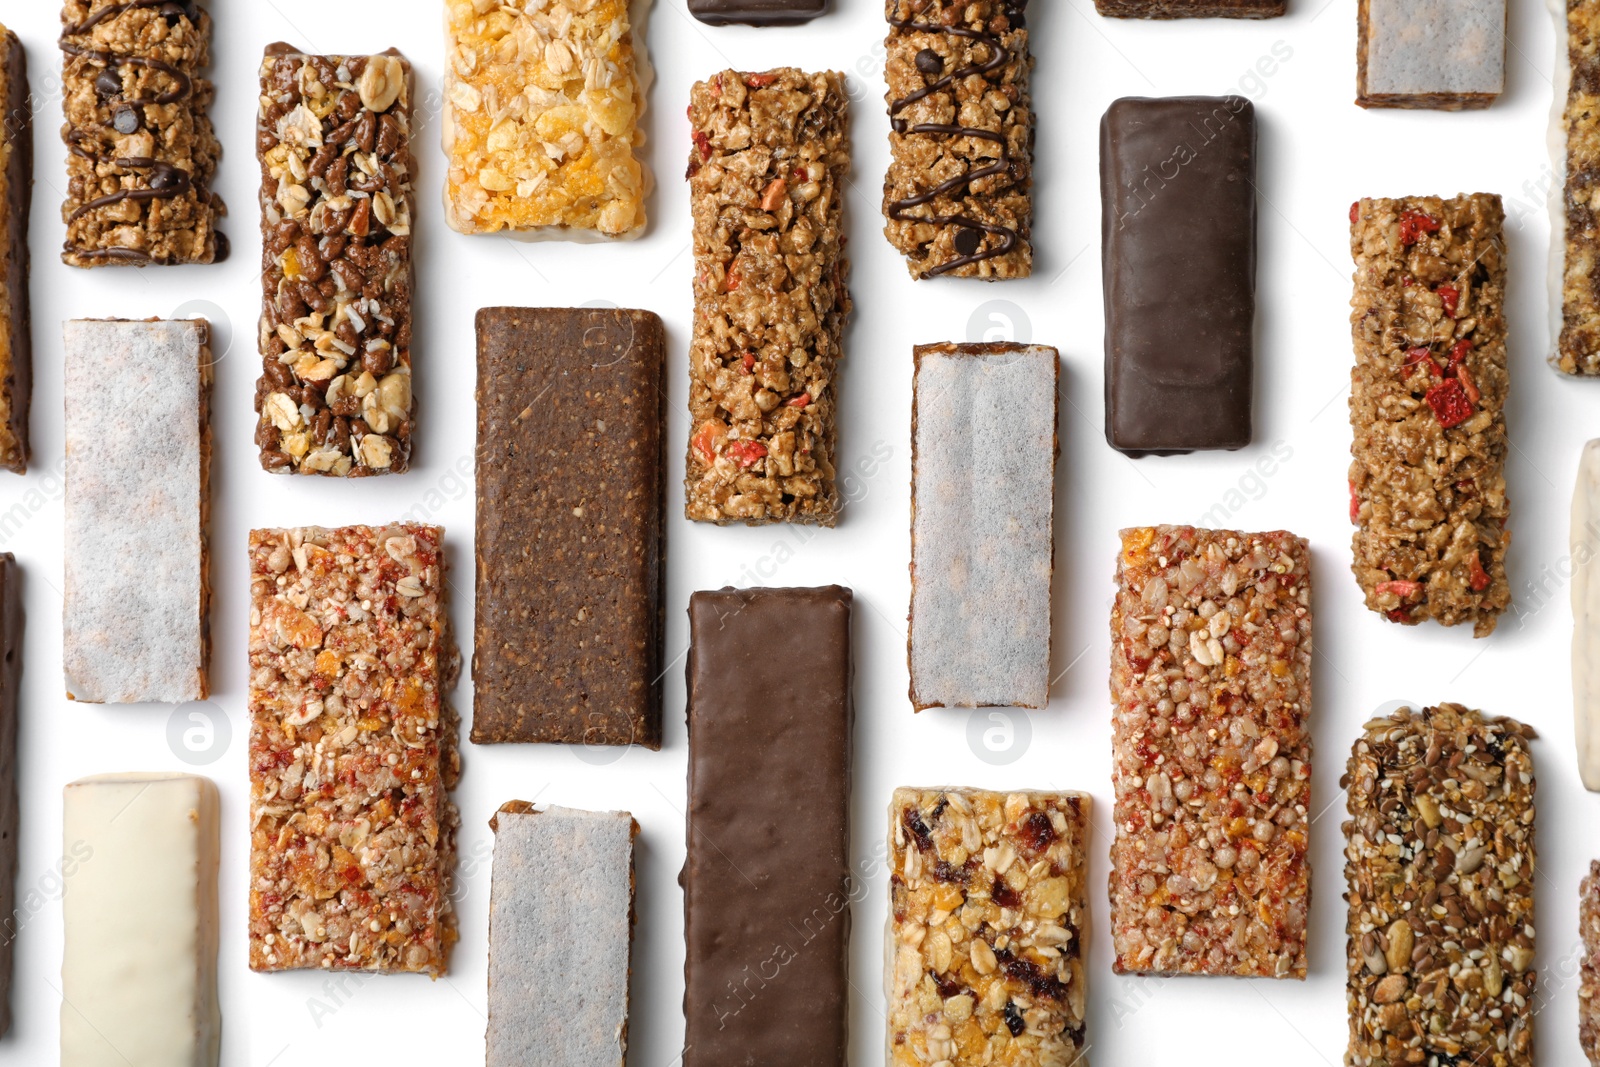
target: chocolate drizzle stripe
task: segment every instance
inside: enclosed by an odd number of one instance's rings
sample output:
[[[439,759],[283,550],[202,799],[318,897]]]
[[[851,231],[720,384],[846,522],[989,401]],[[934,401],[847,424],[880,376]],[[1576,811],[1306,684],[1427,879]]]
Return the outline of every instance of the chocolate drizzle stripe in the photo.
[[[172,0],[123,0],[123,2],[110,4],[89,16],[79,23],[64,28],[62,37],[75,36],[89,31],[99,24],[128,10],[158,8],[172,2]],[[193,4],[179,4],[180,7],[191,8]]]

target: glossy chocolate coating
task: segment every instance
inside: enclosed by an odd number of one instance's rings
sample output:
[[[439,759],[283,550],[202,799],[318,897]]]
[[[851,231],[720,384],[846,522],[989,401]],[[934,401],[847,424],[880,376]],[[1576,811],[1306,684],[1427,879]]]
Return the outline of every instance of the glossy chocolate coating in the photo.
[[[823,15],[828,9],[828,0],[688,0],[689,11],[699,21],[712,25],[724,25],[738,23],[756,26],[769,26],[802,23]]]

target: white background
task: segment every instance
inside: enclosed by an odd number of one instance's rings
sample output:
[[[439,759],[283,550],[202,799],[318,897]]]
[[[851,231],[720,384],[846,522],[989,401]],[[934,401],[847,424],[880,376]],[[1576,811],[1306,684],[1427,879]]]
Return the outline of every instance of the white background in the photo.
[[[1507,95],[1486,113],[1365,112],[1354,106],[1355,0],[1295,0],[1282,20],[1151,22],[1100,19],[1087,0],[1036,0],[1030,9],[1038,122],[1034,278],[989,286],[969,279],[914,283],[880,233],[879,187],[887,160],[878,0],[836,0],[842,11],[794,29],[708,28],[689,19],[682,0],[661,0],[647,27],[656,76],[645,121],[657,184],[645,237],[620,245],[530,244],[451,233],[440,216],[441,9],[438,0],[273,0],[215,5],[216,122],[226,151],[219,174],[235,256],[220,266],[79,271],[60,264],[62,175],[57,4],[43,0],[2,0],[0,15],[26,42],[37,99],[33,293],[35,330],[34,463],[25,479],[0,473],[1,549],[16,553],[27,574],[28,625],[20,756],[22,827],[13,1033],[0,1042],[0,1065],[55,1062],[60,958],[60,787],[97,771],[187,769],[198,756],[168,738],[172,707],[74,705],[63,697],[60,644],[62,411],[59,322],[66,317],[206,315],[216,320],[212,716],[227,723],[202,767],[223,790],[222,949],[224,1064],[285,1067],[359,1055],[364,1062],[477,1063],[483,1044],[490,814],[508,798],[633,811],[641,825],[631,1064],[670,1067],[681,1045],[681,892],[685,754],[683,657],[689,592],[729,584],[847,584],[855,589],[857,745],[852,858],[867,875],[852,941],[852,1064],[882,1062],[881,941],[888,889],[879,861],[888,795],[896,784],[1061,787],[1095,794],[1089,1035],[1094,1063],[1339,1063],[1345,1039],[1340,773],[1359,725],[1385,702],[1456,700],[1534,723],[1542,805],[1538,889],[1541,1063],[1580,1064],[1575,1036],[1576,882],[1600,846],[1594,803],[1574,773],[1568,680],[1567,507],[1580,445],[1600,428],[1600,385],[1562,380],[1545,366],[1546,128],[1551,99],[1553,22],[1537,0],[1511,0]],[[572,306],[593,300],[654,310],[669,327],[668,559],[664,750],[589,753],[550,746],[464,746],[459,900],[462,936],[447,978],[385,977],[326,991],[322,974],[255,975],[246,968],[246,531],[253,526],[385,522],[407,514],[448,527],[456,629],[471,656],[475,310],[485,304]],[[1289,528],[1313,541],[1316,583],[1314,892],[1308,981],[1140,980],[1112,976],[1104,894],[1110,822],[1107,612],[1119,526],[1200,520],[1207,513],[1245,529]],[[837,530],[712,528],[681,519],[690,282],[686,102],[691,81],[730,66],[755,71],[782,64],[845,70],[851,79],[855,175],[846,210],[856,306],[840,388],[841,469],[851,501]],[[1395,627],[1365,610],[1347,565],[1348,205],[1358,196],[1480,191],[1507,196],[1510,278],[1512,578],[1519,609],[1486,641],[1459,629]],[[351,482],[265,475],[253,447],[258,238],[253,144],[256,66],[263,45],[280,38],[321,53],[402,49],[418,70],[416,373],[421,420],[410,474]],[[1103,434],[1097,123],[1115,97],[1234,92],[1254,98],[1260,127],[1260,296],[1255,446],[1240,452],[1129,461],[1107,447]],[[1063,358],[1052,703],[1015,724],[1005,751],[1005,720],[941,709],[914,716],[905,693],[911,345],[1007,335],[1059,346]],[[470,717],[469,679],[455,698]]]

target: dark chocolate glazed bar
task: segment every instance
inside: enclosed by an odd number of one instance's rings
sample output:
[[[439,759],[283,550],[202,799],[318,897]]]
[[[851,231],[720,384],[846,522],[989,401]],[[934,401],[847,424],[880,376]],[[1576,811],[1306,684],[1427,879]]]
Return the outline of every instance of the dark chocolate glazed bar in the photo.
[[[687,861],[681,878],[685,891],[685,1046],[681,1067],[813,1067],[846,1063],[849,913],[847,849],[851,746],[850,589],[830,588],[767,588],[693,593],[690,604],[691,641],[687,667],[689,744]]]
[[[0,665],[0,914],[7,918],[0,932],[0,1034],[8,1033],[11,1021],[10,997],[14,943],[21,919],[14,910],[19,818],[16,773],[16,743],[18,700],[22,662],[23,607],[20,570],[12,553],[0,553],[0,651],[4,652]]]
[[[1261,19],[1282,16],[1286,10],[1286,0],[1095,0],[1096,11],[1104,17],[1159,19],[1200,18],[1226,18]]]
[[[766,26],[794,24],[808,21],[824,14],[828,8],[828,0],[688,0],[689,11],[699,21],[712,25],[739,23],[757,26]]]
[[[6,107],[0,129],[0,467],[24,474],[29,456],[28,420],[32,383],[31,339],[28,282],[29,260],[27,241],[33,165],[31,113],[24,48],[15,34],[0,25],[0,98]]]
[[[664,332],[660,318],[647,310],[495,308],[478,311],[477,595],[472,740],[477,743],[542,742],[661,746],[661,672],[664,461],[662,450]]]
[[[1105,316],[1106,435],[1112,447],[1131,455],[1182,453],[1206,449],[1237,449],[1251,442],[1256,209],[1254,184],[1256,132],[1253,105],[1244,97],[1123,98],[1111,104],[1101,123],[1102,257]]]

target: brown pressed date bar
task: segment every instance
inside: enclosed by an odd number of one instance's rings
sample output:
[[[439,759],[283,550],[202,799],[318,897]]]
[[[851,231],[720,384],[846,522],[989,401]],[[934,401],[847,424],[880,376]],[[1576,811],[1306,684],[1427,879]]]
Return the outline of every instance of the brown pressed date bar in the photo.
[[[1558,14],[1566,33],[1558,36],[1557,93],[1564,87],[1564,108],[1550,142],[1556,147],[1555,172],[1564,184],[1563,195],[1552,203],[1551,267],[1552,365],[1565,374],[1600,376],[1600,217],[1596,217],[1600,194],[1600,52],[1593,44],[1600,36],[1600,0],[1568,0]]]
[[[1507,0],[1358,0],[1357,104],[1365,108],[1397,108],[1455,110],[1485,108],[1494,102],[1505,88]]]
[[[0,467],[24,474],[30,453],[28,426],[32,379],[31,331],[28,283],[29,263],[27,237],[33,175],[32,128],[25,50],[14,33],[0,25],[0,102],[5,107],[0,126]]]

